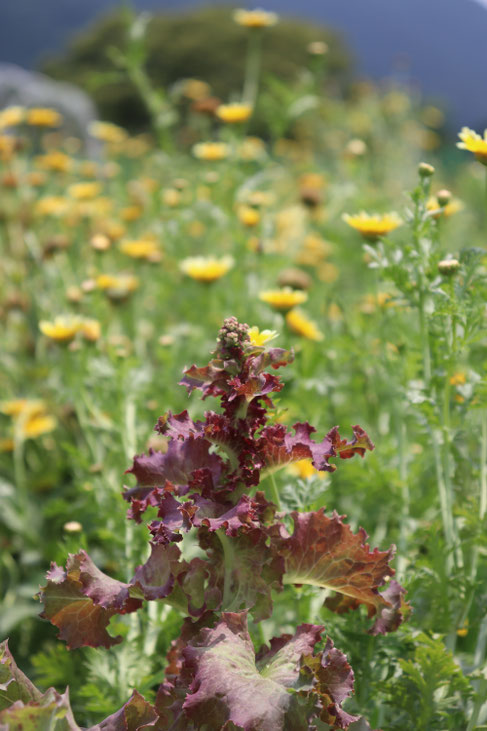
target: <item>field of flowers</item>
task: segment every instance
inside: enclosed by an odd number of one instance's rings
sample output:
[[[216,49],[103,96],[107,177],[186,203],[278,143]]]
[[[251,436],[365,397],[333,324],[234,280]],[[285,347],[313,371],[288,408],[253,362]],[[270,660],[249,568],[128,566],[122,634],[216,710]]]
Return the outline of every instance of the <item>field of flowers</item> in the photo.
[[[452,731],[487,728],[487,578],[486,197],[487,140],[464,128],[459,149],[442,138],[442,113],[401,91],[357,84],[346,100],[322,91],[326,73],[326,46],[312,43],[300,83],[283,90],[276,79],[259,79],[259,46],[276,20],[271,14],[241,11],[236,18],[250,33],[244,90],[227,103],[216,103],[204,79],[184,79],[178,120],[171,113],[171,97],[151,88],[143,69],[143,31],[132,32],[133,53],[120,61],[142,93],[154,122],[153,134],[132,135],[111,123],[95,122],[88,131],[99,151],[88,159],[80,141],[68,135],[56,110],[12,107],[0,111],[0,571],[1,583],[0,644],[0,729],[184,729],[266,731],[318,729]],[[253,110],[264,104],[274,123],[266,140],[250,135]]]

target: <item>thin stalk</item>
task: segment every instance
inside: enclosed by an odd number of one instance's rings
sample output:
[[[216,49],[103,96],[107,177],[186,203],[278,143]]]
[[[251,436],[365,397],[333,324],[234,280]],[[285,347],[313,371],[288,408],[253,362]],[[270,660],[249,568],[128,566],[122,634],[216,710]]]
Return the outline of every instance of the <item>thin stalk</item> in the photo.
[[[243,102],[253,107],[255,104],[257,97],[260,71],[261,59],[262,33],[260,29],[251,29],[249,36],[249,40],[246,61],[244,87],[242,97]]]
[[[216,534],[221,542],[224,554],[224,587],[222,605],[222,611],[228,610],[230,605],[231,595],[232,577],[234,561],[234,551],[230,541],[226,535],[223,529],[216,531]]]
[[[407,442],[406,426],[405,421],[401,420],[398,427],[399,472],[400,484],[402,500],[402,515],[400,523],[399,549],[398,568],[398,573],[399,577],[404,577],[406,561],[406,550],[408,523],[410,511],[410,498],[409,487],[407,477],[406,440]]]
[[[279,494],[273,472],[269,475],[271,491],[271,498],[274,503],[277,507],[279,513],[281,509]]]

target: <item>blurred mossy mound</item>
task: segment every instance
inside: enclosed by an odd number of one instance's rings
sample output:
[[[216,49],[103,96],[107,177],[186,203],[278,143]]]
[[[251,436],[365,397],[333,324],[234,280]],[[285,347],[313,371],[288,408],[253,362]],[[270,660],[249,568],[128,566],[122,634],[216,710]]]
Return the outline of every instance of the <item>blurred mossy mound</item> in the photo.
[[[211,87],[211,94],[225,101],[239,95],[243,81],[249,30],[236,24],[231,10],[218,7],[209,7],[198,11],[170,14],[155,14],[148,22],[146,37],[146,67],[151,80],[156,87],[169,89],[182,79],[197,78],[206,81]],[[135,88],[113,60],[113,48],[123,53],[127,47],[128,22],[125,13],[121,11],[104,17],[73,40],[63,55],[47,59],[42,69],[53,78],[74,83],[89,93],[96,103],[101,118],[115,122],[132,131],[145,129],[150,124],[149,115]],[[327,83],[339,88],[344,86],[348,79],[351,65],[349,54],[340,38],[327,28],[295,19],[281,19],[277,25],[264,31],[262,63],[262,77],[270,74],[285,82],[294,83],[310,62],[308,47],[311,42],[324,41],[328,47],[326,57]],[[257,117],[255,121],[260,131],[265,133]]]

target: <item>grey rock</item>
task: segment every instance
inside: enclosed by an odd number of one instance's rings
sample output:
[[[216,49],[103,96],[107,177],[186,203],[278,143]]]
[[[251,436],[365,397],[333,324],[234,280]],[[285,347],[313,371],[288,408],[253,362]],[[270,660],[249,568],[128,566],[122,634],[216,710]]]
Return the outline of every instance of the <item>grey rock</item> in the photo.
[[[97,155],[99,148],[98,142],[89,137],[87,130],[89,123],[98,118],[95,106],[91,99],[82,90],[71,84],[56,81],[40,73],[26,70],[16,65],[0,63],[0,109],[13,105],[18,105],[26,107],[45,107],[54,108],[62,114],[64,119],[62,129],[66,135],[77,137],[82,141],[85,154],[91,157]]]

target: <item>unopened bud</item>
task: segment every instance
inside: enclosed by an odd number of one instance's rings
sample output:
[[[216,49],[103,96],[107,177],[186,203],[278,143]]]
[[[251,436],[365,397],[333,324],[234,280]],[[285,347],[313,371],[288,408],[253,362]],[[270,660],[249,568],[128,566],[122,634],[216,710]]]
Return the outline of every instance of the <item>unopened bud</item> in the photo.
[[[435,172],[435,168],[431,165],[427,163],[423,162],[421,162],[418,167],[418,172],[420,176],[420,177],[424,178],[431,177]]]
[[[448,204],[451,200],[452,195],[450,191],[445,189],[443,189],[438,192],[436,196],[439,204],[442,208],[448,205]]]
[[[438,268],[439,272],[443,275],[450,276],[456,273],[460,267],[460,262],[456,259],[446,259],[438,262]]]

